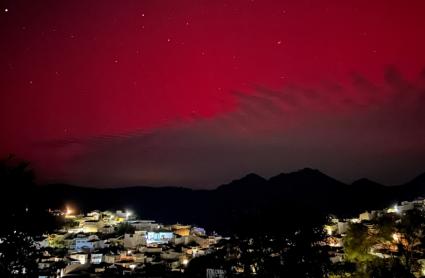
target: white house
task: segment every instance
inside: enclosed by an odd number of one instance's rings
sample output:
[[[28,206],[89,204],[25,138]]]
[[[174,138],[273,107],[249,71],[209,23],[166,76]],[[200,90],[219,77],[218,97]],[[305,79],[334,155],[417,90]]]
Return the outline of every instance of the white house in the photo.
[[[120,256],[115,254],[105,254],[104,259],[105,262],[109,264],[113,264],[120,259]]]
[[[92,236],[88,237],[78,237],[74,239],[75,241],[75,249],[76,251],[80,251],[84,249],[92,251],[92,250],[99,249],[104,247],[104,242],[100,240],[99,239],[97,236]]]
[[[373,218],[372,214],[367,211],[364,212],[360,214],[359,215],[359,220],[362,221],[369,221],[373,219]]]
[[[347,222],[343,221],[339,221],[337,224],[337,234],[343,234],[347,232],[349,224]]]
[[[70,257],[71,258],[80,262],[80,264],[86,264],[88,261],[88,254],[84,253],[73,253],[75,254],[71,254]]]
[[[414,209],[414,202],[410,202],[404,201],[404,203],[403,201],[399,207],[398,205],[398,209],[400,213],[403,213],[410,210]]]
[[[97,233],[104,225],[103,221],[86,220],[82,225],[82,229],[84,233]]]
[[[103,254],[99,253],[92,253],[90,258],[90,262],[93,264],[99,264],[103,262]]]
[[[146,235],[144,232],[140,231],[137,231],[133,234],[125,234],[124,237],[124,246],[125,248],[134,249],[141,246],[146,245],[147,241],[146,240]]]

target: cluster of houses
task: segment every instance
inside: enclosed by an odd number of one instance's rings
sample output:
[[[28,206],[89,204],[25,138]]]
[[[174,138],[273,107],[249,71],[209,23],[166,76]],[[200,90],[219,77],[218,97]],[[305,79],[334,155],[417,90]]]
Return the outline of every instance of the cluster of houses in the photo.
[[[330,258],[333,263],[342,262],[344,261],[344,247],[343,240],[351,223],[363,223],[368,229],[370,234],[374,234],[376,222],[373,221],[386,214],[397,214],[402,215],[409,211],[414,209],[425,210],[425,199],[420,198],[413,201],[404,201],[399,204],[396,204],[391,207],[380,210],[366,211],[359,214],[357,218],[343,219],[339,219],[335,216],[331,216],[330,223],[324,226],[324,229],[327,235],[326,239],[326,243],[333,250],[330,255]],[[393,242],[390,242],[387,246],[382,246],[382,244],[377,244],[370,249],[369,254],[383,258],[390,257],[389,253],[395,249],[401,235],[395,233],[393,236]]]
[[[43,255],[38,262],[40,273],[39,278],[62,277],[76,277],[80,276],[101,277],[105,275],[110,277],[143,273],[150,267],[160,266],[167,271],[177,273],[183,273],[191,259],[211,253],[224,245],[218,244],[223,238],[215,234],[207,235],[203,228],[180,224],[170,225],[163,225],[151,220],[139,220],[131,213],[127,211],[93,211],[84,215],[76,215],[70,210],[66,211],[52,211],[52,213],[65,218],[64,227],[52,234],[46,235],[36,240],[37,245]],[[330,223],[324,226],[327,235],[325,244],[331,247],[330,259],[333,263],[344,262],[344,239],[351,223],[362,223],[373,233],[376,223],[373,221],[386,214],[403,214],[410,210],[416,209],[425,210],[425,199],[419,199],[412,201],[405,201],[388,208],[360,213],[357,218],[339,219],[334,216],[330,219]],[[370,249],[370,254],[384,258],[388,255],[388,249],[396,246],[402,235],[394,234],[393,243],[383,248],[377,245]],[[208,275],[208,277],[223,277],[223,273]]]
[[[39,261],[40,278],[49,277],[73,277],[85,275],[100,276],[106,273],[118,276],[137,273],[143,273],[148,267],[161,266],[168,271],[183,272],[191,259],[211,252],[215,249],[217,244],[222,238],[217,235],[207,235],[203,228],[180,224],[170,225],[163,225],[151,220],[139,220],[131,213],[127,211],[118,211],[114,212],[108,211],[93,211],[85,215],[76,215],[70,210],[64,211],[51,211],[55,215],[63,216],[66,220],[64,227],[53,234],[46,235],[36,241],[37,246],[43,254]]]

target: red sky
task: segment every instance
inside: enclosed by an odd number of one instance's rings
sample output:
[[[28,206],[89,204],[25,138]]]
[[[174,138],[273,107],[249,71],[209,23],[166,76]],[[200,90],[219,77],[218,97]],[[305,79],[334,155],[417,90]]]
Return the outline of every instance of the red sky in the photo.
[[[425,50],[425,1],[171,1],[4,1],[0,1],[0,154],[14,153],[32,162],[41,182],[60,181],[84,185],[115,186],[142,184],[162,185],[213,186],[252,171],[266,176],[303,167],[315,167],[346,181],[364,176],[388,183],[399,183],[424,171],[425,139],[423,124]]]

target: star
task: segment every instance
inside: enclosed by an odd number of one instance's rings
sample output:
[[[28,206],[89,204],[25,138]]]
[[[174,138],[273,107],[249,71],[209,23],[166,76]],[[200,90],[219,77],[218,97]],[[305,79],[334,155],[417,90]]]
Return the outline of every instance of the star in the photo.
[[[167,38],[167,42],[171,42],[171,38]]]
[[[282,41],[280,40],[276,42],[279,46],[280,45],[282,44]]]
[[[4,11],[5,12],[7,13],[9,11],[8,8],[5,8]]]

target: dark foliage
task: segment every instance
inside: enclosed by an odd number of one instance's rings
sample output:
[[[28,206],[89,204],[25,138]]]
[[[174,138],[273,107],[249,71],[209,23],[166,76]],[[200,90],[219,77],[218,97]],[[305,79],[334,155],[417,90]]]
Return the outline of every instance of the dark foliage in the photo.
[[[12,155],[7,158],[0,161],[0,182],[3,192],[1,196],[0,204],[3,217],[0,232],[0,277],[35,277],[38,270],[37,265],[38,252],[32,238],[33,235],[38,235],[56,226],[56,221],[43,207],[44,204],[40,204],[37,195],[39,191],[37,191],[34,182],[34,175],[28,163],[15,160]]]

